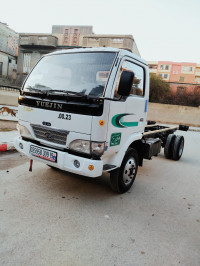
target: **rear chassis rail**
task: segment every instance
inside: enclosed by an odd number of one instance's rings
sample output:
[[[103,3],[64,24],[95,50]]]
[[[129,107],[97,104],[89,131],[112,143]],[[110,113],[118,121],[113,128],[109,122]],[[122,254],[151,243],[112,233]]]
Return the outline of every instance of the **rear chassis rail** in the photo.
[[[174,126],[175,127],[170,127],[159,125],[152,121],[151,120],[145,128],[143,135],[143,139],[145,140],[148,138],[159,138],[161,141],[161,146],[164,147],[165,147],[166,141],[169,134],[173,134],[176,130],[187,131],[188,131],[189,127],[184,125]]]

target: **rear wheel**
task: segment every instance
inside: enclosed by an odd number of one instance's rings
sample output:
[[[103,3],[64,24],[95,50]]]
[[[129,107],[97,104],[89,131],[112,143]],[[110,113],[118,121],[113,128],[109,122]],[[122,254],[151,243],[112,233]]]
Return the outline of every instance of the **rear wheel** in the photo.
[[[111,172],[110,177],[110,182],[111,188],[115,191],[119,193],[123,193],[129,190],[131,187],[135,179],[137,173],[138,165],[138,155],[135,149],[129,148],[127,151],[123,160],[120,168]]]
[[[174,139],[175,141],[176,135],[172,134],[169,134],[167,138],[166,143],[164,149],[164,154],[167,159],[172,159],[173,153]]]
[[[173,149],[172,158],[174,160],[179,160],[181,157],[183,152],[184,146],[184,138],[183,136],[179,136],[177,135],[174,141]]]

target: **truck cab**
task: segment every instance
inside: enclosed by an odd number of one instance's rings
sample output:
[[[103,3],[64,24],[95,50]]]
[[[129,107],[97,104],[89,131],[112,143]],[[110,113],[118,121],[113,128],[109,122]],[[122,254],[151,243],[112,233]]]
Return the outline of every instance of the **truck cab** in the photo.
[[[20,93],[18,110],[19,118],[18,129],[21,136],[14,141],[16,149],[25,154],[31,159],[37,159],[55,168],[94,178],[102,175],[103,170],[111,173],[111,187],[119,192],[123,193],[131,187],[137,173],[138,164],[142,164],[141,145],[146,122],[149,91],[149,72],[147,63],[141,58],[126,50],[111,48],[87,48],[85,49],[72,49],[55,52],[42,57],[25,80]]]

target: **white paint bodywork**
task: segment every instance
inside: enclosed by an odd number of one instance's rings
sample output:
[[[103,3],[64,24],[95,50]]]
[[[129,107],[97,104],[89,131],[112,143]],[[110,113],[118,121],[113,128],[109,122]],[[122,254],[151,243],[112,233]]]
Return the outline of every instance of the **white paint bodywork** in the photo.
[[[93,116],[76,114],[70,113],[72,120],[62,120],[58,118],[59,111],[51,111],[42,109],[19,106],[19,123],[28,128],[34,138],[37,140],[31,128],[31,124],[41,125],[42,121],[47,121],[51,123],[51,127],[55,129],[65,130],[69,131],[67,138],[67,142],[65,147],[57,145],[60,148],[68,148],[71,141],[79,139],[89,140],[99,142],[106,142],[106,147],[104,153],[99,160],[88,159],[56,150],[56,146],[42,140],[42,144],[57,151],[59,155],[56,167],[75,173],[92,177],[96,177],[102,174],[103,169],[103,165],[110,164],[116,167],[120,167],[126,151],[133,142],[142,138],[146,121],[148,97],[149,95],[149,73],[147,63],[137,56],[127,51],[111,48],[93,48],[89,49],[75,49],[52,53],[54,54],[86,52],[107,52],[112,51],[117,53],[117,57],[112,68],[106,88],[104,92],[104,97],[113,98],[114,94],[119,82],[121,67],[125,59],[144,68],[144,87],[145,93],[143,97],[135,96],[127,97],[126,101],[116,101],[104,100],[104,106],[102,116]],[[130,114],[124,118],[123,122],[137,122],[139,125],[132,127],[117,127],[112,124],[112,118],[119,114]],[[30,143],[23,141],[24,148],[23,152],[19,147],[19,144],[22,140],[18,138],[15,145],[17,149],[32,158],[29,153]],[[111,136],[116,133],[121,133],[121,140],[119,144],[114,146],[110,146],[111,140]],[[81,163],[81,169],[74,168],[73,162],[75,160],[79,160]],[[88,167],[91,163],[95,166],[93,171],[88,171]],[[104,125],[100,125],[99,121],[104,121]]]

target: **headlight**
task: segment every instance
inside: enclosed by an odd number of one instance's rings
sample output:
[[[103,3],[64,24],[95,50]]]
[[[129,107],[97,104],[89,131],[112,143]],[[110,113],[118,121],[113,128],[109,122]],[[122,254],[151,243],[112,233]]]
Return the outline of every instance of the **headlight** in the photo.
[[[18,124],[17,125],[17,129],[20,135],[24,137],[33,139],[33,138],[30,132],[25,126]]]
[[[92,154],[99,156],[101,156],[104,152],[105,147],[105,143],[103,142],[91,142],[87,140],[73,140],[69,145],[69,149],[72,150],[83,153]]]
[[[90,154],[90,141],[84,140],[76,140],[72,141],[69,145],[69,149],[79,152]]]

